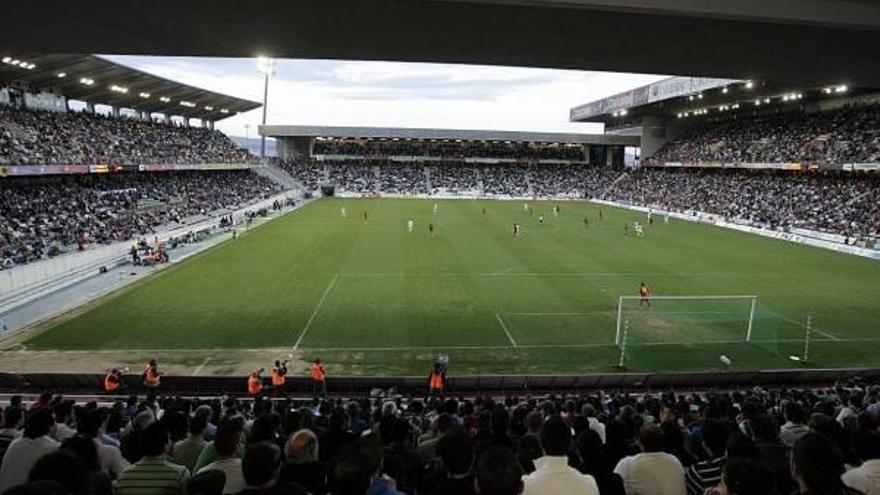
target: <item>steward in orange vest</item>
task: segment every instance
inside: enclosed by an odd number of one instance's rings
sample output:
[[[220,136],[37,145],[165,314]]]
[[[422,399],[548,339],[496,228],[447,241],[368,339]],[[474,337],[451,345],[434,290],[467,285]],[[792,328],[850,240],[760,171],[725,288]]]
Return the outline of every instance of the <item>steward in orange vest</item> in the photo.
[[[445,371],[440,363],[435,363],[434,368],[428,375],[429,396],[433,397],[442,395],[445,384]]]
[[[263,368],[254,372],[248,377],[247,383],[248,393],[251,397],[255,397],[261,394],[263,390],[262,380],[261,373],[263,372]]]
[[[316,358],[311,367],[310,374],[312,385],[313,396],[317,397],[320,390],[322,398],[326,398],[326,371],[320,358]]]
[[[157,394],[157,390],[160,384],[162,374],[158,367],[157,361],[155,359],[151,359],[142,374],[143,383],[146,389],[147,401],[152,403],[154,401]]]
[[[281,395],[285,392],[286,380],[286,375],[288,371],[286,365],[288,361],[282,361],[276,360],[275,365],[271,368],[270,373],[271,383],[275,391],[276,395]]]
[[[115,393],[119,389],[122,384],[122,374],[118,369],[114,368],[105,376],[103,384],[104,391],[109,394]]]

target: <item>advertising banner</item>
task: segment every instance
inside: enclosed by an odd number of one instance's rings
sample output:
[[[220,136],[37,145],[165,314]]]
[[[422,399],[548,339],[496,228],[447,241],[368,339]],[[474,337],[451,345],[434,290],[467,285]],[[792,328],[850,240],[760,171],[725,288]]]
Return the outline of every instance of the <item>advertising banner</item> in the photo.
[[[66,112],[67,110],[65,97],[49,93],[37,93],[37,94],[26,92],[24,94],[25,105],[28,109],[45,111],[60,112]]]

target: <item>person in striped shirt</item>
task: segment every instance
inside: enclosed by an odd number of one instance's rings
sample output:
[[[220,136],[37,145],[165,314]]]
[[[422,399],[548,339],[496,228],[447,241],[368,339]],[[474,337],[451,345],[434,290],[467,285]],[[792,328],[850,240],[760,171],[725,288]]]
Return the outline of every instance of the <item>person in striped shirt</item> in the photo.
[[[167,460],[166,455],[171,446],[168,430],[165,425],[160,422],[154,422],[143,431],[141,441],[144,456],[141,460],[122,472],[116,483],[115,490],[116,495],[181,495],[190,476],[189,472],[186,467],[174,464]]]
[[[685,473],[687,491],[688,495],[702,495],[706,490],[715,486],[719,483],[726,460],[725,451],[729,435],[729,428],[723,421],[716,419],[706,419],[701,423],[702,447],[706,454],[705,459],[692,465]]]

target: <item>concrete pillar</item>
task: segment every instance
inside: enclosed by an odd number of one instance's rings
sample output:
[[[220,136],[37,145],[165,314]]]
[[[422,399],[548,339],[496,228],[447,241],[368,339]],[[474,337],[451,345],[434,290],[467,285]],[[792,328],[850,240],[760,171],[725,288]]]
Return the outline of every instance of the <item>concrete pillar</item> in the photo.
[[[170,125],[172,123],[170,114],[165,113],[167,114],[163,114],[163,120],[166,125]]]
[[[85,111],[88,113],[93,114],[95,113],[94,104],[95,103],[89,102],[85,102]]]
[[[119,117],[120,111],[119,107],[113,106],[111,106],[111,114],[114,118],[118,118]]]
[[[276,151],[278,156],[285,159],[307,159],[311,158],[314,146],[314,138],[310,137],[285,137],[276,139]]]

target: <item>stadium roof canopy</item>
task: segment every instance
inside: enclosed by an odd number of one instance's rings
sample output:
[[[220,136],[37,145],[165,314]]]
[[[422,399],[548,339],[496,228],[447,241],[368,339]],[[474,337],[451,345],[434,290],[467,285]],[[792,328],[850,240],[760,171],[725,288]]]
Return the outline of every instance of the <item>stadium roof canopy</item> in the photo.
[[[426,140],[497,141],[572,144],[591,144],[637,146],[639,142],[638,136],[626,136],[602,134],[556,133],[506,131],[406,128],[305,126],[289,125],[259,125],[259,134],[269,137],[282,138],[292,137],[325,138],[401,139]]]
[[[601,122],[611,126],[620,123],[632,122],[643,116],[687,117],[739,110],[760,109],[764,107],[822,100],[878,92],[875,88],[853,87],[842,83],[825,85],[820,87],[810,87],[788,83],[712,78],[672,77],[605,98],[574,107],[570,111],[570,122]]]
[[[688,0],[304,0],[260,0],[244,3],[237,0],[176,0],[172,2],[124,2],[105,0],[66,0],[62,2],[20,2],[5,10],[0,48],[48,53],[97,53],[252,57],[259,54],[278,57],[468,63],[703,76],[798,83],[812,88],[839,82],[855,87],[880,87],[880,64],[875,62],[880,39],[880,2],[869,0],[729,0],[711,2]]]
[[[260,103],[216,93],[163,78],[93,55],[45,54],[13,50],[0,50],[0,85],[8,85],[19,82],[36,91],[49,91],[69,98],[141,111],[216,121],[260,107]]]

